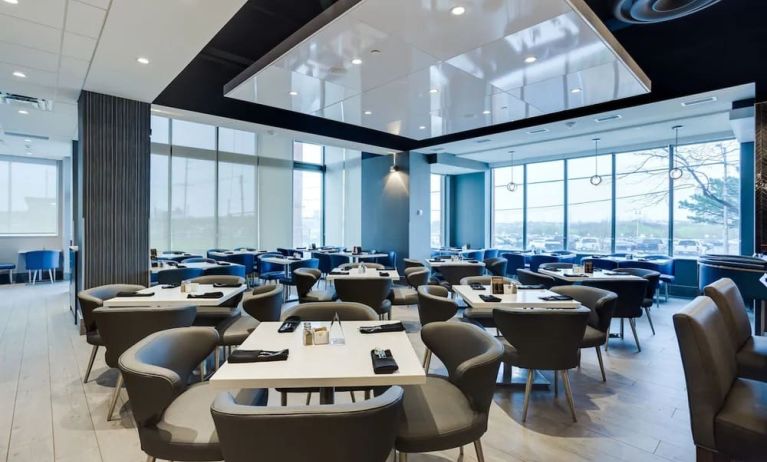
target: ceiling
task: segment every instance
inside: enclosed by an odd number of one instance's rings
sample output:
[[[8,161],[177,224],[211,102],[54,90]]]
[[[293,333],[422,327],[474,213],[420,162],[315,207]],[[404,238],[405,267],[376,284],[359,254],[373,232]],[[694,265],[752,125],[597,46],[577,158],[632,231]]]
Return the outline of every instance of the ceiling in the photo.
[[[649,81],[582,0],[503,0],[491,2],[483,0],[463,0],[459,11],[454,9],[455,2],[414,2],[410,0],[365,0],[340,2],[294,34],[228,84],[224,90],[229,97],[340,121],[418,140],[648,93]]]
[[[151,102],[237,11],[246,0],[218,0],[214,4],[201,0],[18,0],[17,5],[0,0],[0,91],[51,101],[49,111],[26,105],[0,104],[0,154],[24,155],[57,158],[71,154],[71,140],[77,139],[77,100],[82,89]],[[144,65],[137,62],[138,57],[148,57],[149,64]],[[20,71],[25,77],[14,76]]]
[[[317,134],[400,150],[407,150],[577,118],[599,113],[755,82],[757,100],[767,99],[767,62],[753,57],[767,56],[767,41],[763,40],[763,20],[767,15],[767,2],[760,0],[723,1],[691,16],[668,22],[646,25],[629,25],[613,19],[611,0],[585,0],[610,29],[617,40],[652,81],[652,92],[647,95],[573,109],[422,140],[405,137],[278,108],[226,98],[223,93],[224,85],[268,53],[335,2],[331,0],[250,0],[243,7],[156,99],[156,103],[219,116]],[[418,2],[439,5],[443,1]]]

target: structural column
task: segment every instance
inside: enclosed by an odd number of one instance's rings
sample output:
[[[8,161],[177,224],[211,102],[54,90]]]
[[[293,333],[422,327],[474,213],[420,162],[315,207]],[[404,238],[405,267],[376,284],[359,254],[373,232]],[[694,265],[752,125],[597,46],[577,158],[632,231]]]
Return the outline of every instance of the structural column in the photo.
[[[755,123],[756,121],[754,156],[755,164],[755,251],[764,253],[767,248],[767,213],[767,102],[760,102],[755,105]]]
[[[78,210],[77,238],[81,253],[83,288],[118,283],[147,285],[149,280],[149,205],[150,183],[150,104],[107,95],[83,91],[78,102],[79,135],[78,170],[81,174],[78,179],[77,192]]]

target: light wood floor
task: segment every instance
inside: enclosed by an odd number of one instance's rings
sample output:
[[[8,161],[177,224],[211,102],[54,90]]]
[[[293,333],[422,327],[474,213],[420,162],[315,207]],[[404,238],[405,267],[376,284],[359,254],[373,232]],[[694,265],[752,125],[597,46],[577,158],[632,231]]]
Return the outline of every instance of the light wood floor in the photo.
[[[691,439],[684,379],[670,316],[687,302],[673,299],[652,313],[658,335],[652,336],[646,318],[639,319],[638,330],[643,350],[637,354],[629,333],[625,341],[611,340],[609,351],[603,354],[607,370],[607,383],[602,383],[594,350],[584,351],[581,369],[570,371],[579,423],[571,422],[563,392],[556,399],[551,391],[534,391],[526,424],[521,423],[522,391],[497,390],[492,408],[488,432],[483,439],[486,461],[694,461],[694,449]],[[103,353],[99,354],[89,383],[82,382],[90,350],[74,325],[68,307],[68,284],[0,286],[0,461],[141,462],[147,457],[141,451],[125,393],[120,397],[121,419],[107,423],[105,417],[116,374],[104,365]],[[410,455],[410,462],[438,462],[458,459],[458,450],[434,454]],[[394,318],[407,320],[418,319],[414,307],[395,309]],[[465,461],[476,461],[472,447],[467,446]],[[411,338],[420,355],[423,347],[416,333]],[[440,370],[440,363],[434,360],[431,372]],[[269,400],[276,404],[278,394],[272,393]],[[339,401],[349,397],[339,395]]]

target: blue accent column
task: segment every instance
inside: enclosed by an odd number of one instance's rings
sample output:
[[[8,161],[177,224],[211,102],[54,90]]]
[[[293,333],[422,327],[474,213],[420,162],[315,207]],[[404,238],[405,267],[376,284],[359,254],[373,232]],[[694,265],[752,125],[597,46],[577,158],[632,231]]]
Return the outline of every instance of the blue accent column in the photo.
[[[741,177],[740,200],[740,209],[741,213],[740,228],[741,243],[740,251],[741,255],[752,255],[755,251],[754,245],[755,239],[755,219],[754,215],[755,207],[755,161],[754,142],[742,143],[740,147],[740,173]]]

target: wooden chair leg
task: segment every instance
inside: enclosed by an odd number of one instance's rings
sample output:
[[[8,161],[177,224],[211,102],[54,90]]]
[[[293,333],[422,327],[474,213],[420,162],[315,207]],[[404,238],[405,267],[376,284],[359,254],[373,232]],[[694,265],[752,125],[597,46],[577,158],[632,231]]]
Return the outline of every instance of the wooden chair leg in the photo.
[[[526,384],[524,401],[523,412],[523,422],[527,421],[526,420],[529,403],[530,394],[532,389],[532,386],[535,374],[535,371],[531,369],[528,369],[528,375]]]
[[[629,323],[632,330],[635,341],[638,351],[639,352],[641,352],[641,348],[636,331],[636,325],[635,318],[629,318]]]
[[[114,389],[107,415],[107,421],[111,421],[114,411],[115,407],[119,397],[120,391],[123,385],[123,375],[119,373],[117,382]]]
[[[598,346],[596,347],[595,347],[599,364],[603,382],[606,382],[606,377],[605,372],[601,350],[599,346]]]
[[[480,439],[477,439],[474,443],[476,453],[478,462],[484,462],[484,456],[482,447]]]
[[[98,348],[98,345],[94,345],[91,354],[87,368],[85,374],[83,381],[83,383],[87,383],[89,378],[97,352]]]
[[[574,406],[574,401],[570,384],[569,378],[569,374],[567,370],[560,371],[561,372],[568,403],[572,416],[573,422],[577,422]]]
[[[646,307],[645,310],[651,329],[653,335],[655,335],[655,331],[653,323],[651,316],[649,307]]]

